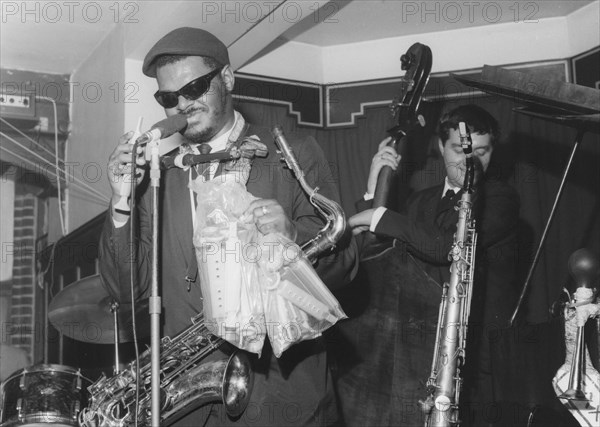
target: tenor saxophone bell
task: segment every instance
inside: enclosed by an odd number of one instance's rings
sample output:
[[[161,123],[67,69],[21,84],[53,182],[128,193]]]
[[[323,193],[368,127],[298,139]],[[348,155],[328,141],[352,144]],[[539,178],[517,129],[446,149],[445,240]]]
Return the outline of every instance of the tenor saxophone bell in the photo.
[[[248,356],[242,352],[236,352],[228,357],[211,360],[211,354],[223,344],[224,340],[210,334],[203,321],[203,316],[200,314],[192,320],[192,325],[174,337],[164,337],[161,342],[160,362],[161,370],[160,394],[161,398],[161,410],[160,419],[161,425],[167,425],[197,408],[212,402],[222,402],[228,415],[235,418],[241,415],[248,404],[253,386],[254,376]],[[118,374],[108,378],[103,376],[88,388],[91,396],[90,404],[79,413],[79,425],[83,427],[125,427],[135,425],[136,419],[141,426],[150,425],[151,418],[150,373],[150,349],[140,356],[139,370],[134,362]],[[139,405],[136,409],[136,377],[139,371]]]
[[[181,377],[163,390],[163,407],[161,415],[161,422],[166,425],[197,408],[212,402],[222,402],[228,415],[235,418],[243,413],[249,401],[253,378],[249,360],[244,353],[233,353],[228,359],[222,359],[204,363],[187,375]]]

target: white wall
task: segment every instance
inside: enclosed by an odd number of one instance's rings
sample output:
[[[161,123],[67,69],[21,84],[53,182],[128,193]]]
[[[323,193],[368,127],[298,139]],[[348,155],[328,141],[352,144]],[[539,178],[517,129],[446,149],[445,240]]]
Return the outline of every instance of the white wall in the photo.
[[[123,32],[121,26],[116,26],[95,50],[91,52],[89,57],[71,76],[73,100],[71,107],[72,133],[69,137],[66,158],[75,176],[104,195],[103,201],[90,192],[71,185],[67,197],[67,217],[68,232],[72,231],[100,213],[107,209],[110,190],[106,175],[106,167],[109,155],[113,150],[123,129],[125,102],[131,91],[126,85],[124,74]]]
[[[155,80],[146,76],[142,73],[142,60],[125,59],[124,67],[125,77],[125,81],[135,85],[136,92],[129,102],[125,103],[124,107],[124,125],[123,132],[134,129],[137,123],[138,117],[143,116],[143,128],[147,129],[155,122],[165,117],[163,109],[157,104],[153,97],[153,93],[157,90],[157,85]]]
[[[165,118],[165,113],[163,109],[155,100],[153,96],[157,89],[157,84],[155,79],[145,76],[142,72],[142,60],[125,59],[125,80],[128,84],[135,85],[136,93],[124,106],[124,122],[123,133],[135,129],[139,117],[143,117],[143,130],[147,130],[151,128],[153,124]],[[171,150],[167,148],[178,145],[182,139],[178,133],[173,136],[161,141],[161,154]]]
[[[287,43],[263,56],[259,59],[239,69],[238,71],[245,73],[291,80],[296,80],[309,83],[322,84],[334,83],[326,77],[325,54],[326,49],[304,43],[296,42],[287,42]],[[339,64],[340,67],[344,66],[344,64]]]
[[[574,12],[566,17],[568,29],[568,38],[569,50],[575,55],[600,45],[600,2],[597,1],[589,5]]]
[[[433,59],[432,73],[478,68],[484,64],[495,65],[563,58],[569,56],[567,27],[565,18],[553,18],[533,24],[519,23],[498,24],[493,26],[469,28],[436,33],[421,34],[417,37],[403,37],[332,47],[325,50],[324,61],[324,76],[327,81],[347,82],[382,78],[397,77],[404,73],[400,68],[399,57],[416,41],[431,47]],[[395,56],[392,52],[399,52]]]

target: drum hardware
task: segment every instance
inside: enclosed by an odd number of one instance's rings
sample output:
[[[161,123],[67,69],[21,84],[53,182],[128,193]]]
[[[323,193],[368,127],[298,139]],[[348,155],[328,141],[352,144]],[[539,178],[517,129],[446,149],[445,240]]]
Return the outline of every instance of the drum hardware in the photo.
[[[129,305],[119,306],[103,287],[99,275],[93,275],[77,281],[67,286],[54,297],[48,306],[48,317],[53,326],[61,333],[75,340],[95,344],[106,344],[130,342],[134,340],[132,325],[131,309]],[[138,338],[148,337],[150,332],[148,316],[148,300],[136,302],[136,318]]]
[[[66,287],[53,298],[48,309],[48,318],[55,328],[61,333],[78,341],[97,344],[114,344],[114,374],[119,374],[120,368],[119,343],[130,342],[134,339],[130,306],[122,306],[110,296],[102,286],[100,276],[93,275],[75,282]],[[136,318],[138,338],[146,338],[149,334],[148,301],[140,301],[136,306]]]

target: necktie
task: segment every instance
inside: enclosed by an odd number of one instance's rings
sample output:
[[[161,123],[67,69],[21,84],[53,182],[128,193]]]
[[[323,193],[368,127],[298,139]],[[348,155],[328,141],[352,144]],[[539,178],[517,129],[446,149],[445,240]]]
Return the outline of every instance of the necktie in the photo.
[[[452,189],[448,189],[443,197],[443,199],[446,199],[451,200],[455,195],[456,194],[454,190]]]
[[[192,168],[192,178],[194,179],[198,176],[203,176],[205,181],[208,181],[210,178],[210,168],[211,162],[206,162],[204,163],[200,163]],[[199,153],[204,155],[209,154],[212,148],[209,144],[203,143],[198,146]]]
[[[193,167],[192,178],[194,179],[198,176],[203,176],[205,181],[208,181],[210,178],[210,167],[211,163],[209,162],[205,162],[207,163],[201,163]]]
[[[435,220],[436,224],[440,225],[444,224],[445,219],[454,212],[453,206],[454,206],[453,198],[456,194],[454,190],[448,189],[444,195],[441,199],[439,199],[436,212],[436,216]]]

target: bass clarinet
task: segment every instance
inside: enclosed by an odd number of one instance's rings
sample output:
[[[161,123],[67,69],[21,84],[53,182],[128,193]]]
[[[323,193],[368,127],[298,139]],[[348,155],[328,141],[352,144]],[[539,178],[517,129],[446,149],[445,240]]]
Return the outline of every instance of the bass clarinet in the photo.
[[[431,373],[427,381],[427,398],[419,402],[426,416],[425,426],[430,427],[443,427],[459,425],[459,398],[462,385],[461,370],[465,363],[467,327],[471,303],[477,235],[475,229],[475,222],[472,216],[472,198],[474,191],[475,168],[472,150],[472,142],[465,123],[460,121],[459,130],[462,147],[466,157],[466,169],[462,195],[455,208],[458,212],[458,219],[454,242],[448,257],[451,262],[449,283],[444,283],[438,318],[436,337]]]

